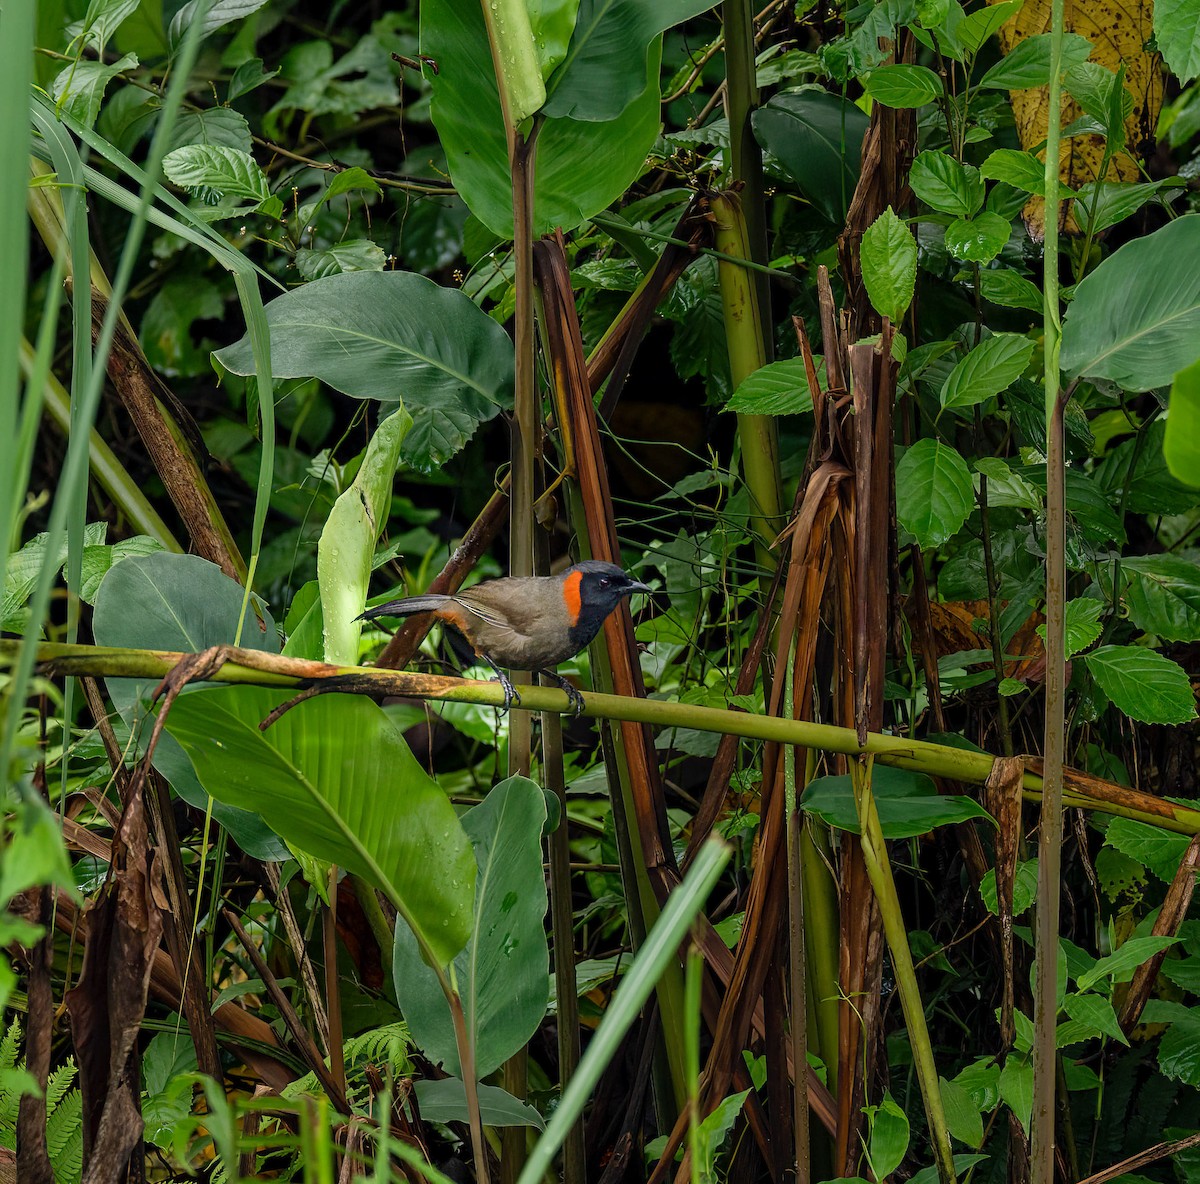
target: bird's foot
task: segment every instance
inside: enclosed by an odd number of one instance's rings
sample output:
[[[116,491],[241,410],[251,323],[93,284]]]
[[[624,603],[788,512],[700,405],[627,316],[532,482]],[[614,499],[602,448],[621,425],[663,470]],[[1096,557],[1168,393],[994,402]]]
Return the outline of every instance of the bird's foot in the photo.
[[[578,718],[583,712],[585,708],[585,701],[582,694],[574,685],[554,671],[548,670],[540,671],[553,681],[567,696],[573,717]]]
[[[502,710],[506,714],[514,705],[519,706],[521,702],[520,696],[506,674],[500,671],[498,679],[504,694]]]

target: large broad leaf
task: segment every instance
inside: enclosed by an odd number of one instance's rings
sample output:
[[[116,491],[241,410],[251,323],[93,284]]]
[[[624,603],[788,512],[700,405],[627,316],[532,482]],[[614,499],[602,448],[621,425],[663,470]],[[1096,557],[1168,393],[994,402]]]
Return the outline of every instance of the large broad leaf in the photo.
[[[964,460],[954,449],[936,440],[928,438],[919,441],[907,450],[896,466],[897,515],[900,523],[927,549],[942,545],[962,527],[974,503],[972,478]]]
[[[455,186],[474,215],[501,238],[512,238],[511,179],[497,87],[479,0],[423,0],[420,12],[422,53],[436,60],[439,72],[429,79],[433,94],[431,111]],[[659,45],[656,41],[643,65],[637,96],[617,118],[598,123],[557,116],[546,119],[538,135],[535,173],[534,234],[540,234],[559,227],[568,232],[611,204],[643,170],[646,156],[660,132]]]
[[[978,803],[965,796],[940,795],[928,777],[909,771],[876,765],[872,774],[872,790],[883,834],[887,839],[901,839],[925,834],[938,826],[991,816]],[[813,779],[803,792],[801,804],[804,809],[816,814],[833,827],[853,833],[860,833],[850,775],[837,775]]]
[[[162,552],[128,559],[109,569],[97,590],[92,632],[97,645],[198,653],[213,645],[234,644],[245,591],[215,565],[199,557]],[[248,855],[266,862],[289,858],[288,849],[258,815],[238,805],[219,800],[211,802],[213,815]],[[203,811],[210,806],[210,796],[196,777],[189,759],[170,734],[163,734],[156,748],[153,764],[185,802]],[[106,679],[114,707],[131,729],[148,714],[146,703],[158,680]],[[250,610],[239,640],[241,647],[277,653],[280,645],[274,624],[264,608],[261,620]]]
[[[1178,480],[1192,486],[1200,485],[1200,360],[1174,375],[1163,445],[1164,457],[1171,473]]]
[[[1156,0],[1153,9],[1155,41],[1164,61],[1181,83],[1186,83],[1200,72],[1200,42],[1197,38],[1197,29],[1200,24],[1200,0]]]
[[[542,111],[548,116],[600,122],[616,119],[645,90],[647,51],[652,42],[665,31],[714,7],[713,0],[657,0],[649,4],[642,0],[582,0],[566,57],[547,85],[548,98]]]
[[[1172,724],[1186,723],[1196,717],[1195,700],[1187,674],[1179,664],[1152,650],[1136,646],[1115,646],[1109,645],[1083,656],[1090,673],[1119,710],[1131,718],[1145,723]]]
[[[541,854],[541,836],[546,817],[545,797],[539,787],[527,778],[513,777],[493,788],[481,804],[464,814],[461,824],[472,842],[478,864],[473,927],[466,947],[455,960],[454,968],[476,1062],[476,1077],[488,1075],[525,1044],[545,1016],[548,999],[548,952],[544,923],[547,901]],[[412,936],[397,928],[393,966],[397,999],[415,1039],[432,1061],[440,1061],[450,1073],[462,1075],[449,1007],[432,973],[420,957]]]
[[[1195,561],[1175,555],[1161,555],[1127,558],[1122,561],[1121,572],[1132,578],[1125,593],[1131,618],[1140,629],[1170,641],[1191,641],[1200,639],[1200,568]]]
[[[448,1077],[438,1081],[430,1080],[413,1081],[413,1087],[423,1121],[445,1124],[452,1122],[468,1122],[470,1117],[463,1080],[455,1077]],[[482,1121],[486,1127],[529,1126],[544,1131],[545,1123],[536,1109],[499,1087],[480,1084],[476,1087]]]
[[[858,180],[862,142],[868,122],[867,116],[855,104],[814,85],[779,94],[753,113],[752,122],[754,133],[760,144],[775,157],[791,176],[803,196],[831,221],[841,225]]]
[[[460,291],[441,287],[420,275],[402,272],[354,272],[317,279],[266,304],[273,372],[276,378],[315,377],[351,397],[391,402],[402,399],[414,423],[404,444],[403,457],[421,469],[429,469],[445,461],[462,447],[478,425],[512,403],[513,347],[505,331]],[[248,336],[214,354],[223,367],[242,376],[252,374],[255,368]]]
[[[1182,216],[1149,236],[1138,238],[1119,249],[1078,285],[1064,322],[1061,355],[1062,368],[1072,376],[1109,379],[1128,391],[1144,391],[1170,383],[1176,374],[1200,358],[1200,215]]]
[[[261,688],[236,685],[179,696],[167,718],[167,729],[183,745],[201,781],[215,797],[252,806],[287,840],[307,852],[356,873],[381,890],[407,922],[424,957],[443,967],[461,950],[471,930],[471,907],[475,886],[475,865],[468,840],[446,795],[422,768],[380,706],[360,696],[322,695],[292,708],[264,733],[258,724],[290,694]]]

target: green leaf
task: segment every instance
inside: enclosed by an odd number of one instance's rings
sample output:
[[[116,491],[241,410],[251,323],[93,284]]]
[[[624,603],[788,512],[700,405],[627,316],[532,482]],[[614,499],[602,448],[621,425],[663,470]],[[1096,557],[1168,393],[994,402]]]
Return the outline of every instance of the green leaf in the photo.
[[[1003,268],[982,270],[979,277],[981,293],[984,299],[1003,307],[1024,309],[1037,313],[1042,311],[1043,303],[1041,290],[1032,282],[1011,269]]]
[[[347,52],[335,61],[331,45],[325,40],[305,42],[293,47],[282,59],[281,77],[291,84],[265,118],[264,126],[268,134],[284,135],[278,124],[290,111],[301,111],[308,120],[323,114],[348,116],[376,108],[396,105],[400,99],[390,45],[373,33],[367,33]]]
[[[1177,373],[1200,358],[1200,215],[1190,214],[1174,220],[1160,230],[1122,246],[1078,284],[1064,320],[1060,364],[1070,376],[1109,379],[1128,391],[1144,391],[1170,383]]]
[[[871,1124],[870,1153],[869,1158],[876,1178],[883,1181],[897,1169],[907,1152],[910,1134],[908,1120],[904,1112],[888,1092],[875,1110]]]
[[[1063,1008],[1071,1019],[1088,1028],[1093,1035],[1106,1036],[1128,1046],[1128,1040],[1122,1031],[1112,1004],[1107,998],[1092,993],[1073,993],[1067,995],[1063,1002]]]
[[[1102,979],[1109,978],[1114,984],[1128,981],[1135,969],[1144,963],[1153,955],[1173,945],[1180,940],[1177,936],[1147,936],[1130,938],[1113,953],[1098,960],[1090,970],[1078,976],[1077,985],[1080,991],[1087,991]]]
[[[956,219],[946,229],[944,239],[946,248],[955,258],[966,262],[989,263],[996,257],[1008,242],[1011,234],[1011,227],[1008,221],[997,214],[985,211],[968,220]]]
[[[238,65],[231,78],[227,90],[226,101],[230,103],[256,89],[274,77],[280,72],[278,68],[270,71],[264,70],[262,58],[253,58]]]
[[[162,552],[128,559],[106,573],[96,593],[92,633],[97,645],[198,653],[212,646],[235,643],[245,590],[213,564],[196,556]],[[191,762],[169,732],[161,735],[152,763],[184,801],[203,812],[207,807],[247,854],[264,861],[290,858],[287,849],[258,815],[245,807],[212,800],[194,773]],[[114,707],[131,729],[148,718],[146,704],[157,680],[108,679],[106,685]],[[252,603],[238,643],[247,649],[278,653],[278,635],[269,613],[262,609],[261,621]]]
[[[1030,152],[1002,148],[992,152],[979,168],[983,178],[1002,182],[1027,193],[1043,195],[1045,191],[1045,165],[1039,158]],[[1072,191],[1060,184],[1059,195],[1062,200],[1073,196]]]
[[[423,1121],[444,1124],[470,1121],[463,1080],[456,1077],[448,1077],[437,1081],[429,1079],[414,1081],[413,1088]],[[544,1121],[536,1109],[499,1087],[479,1084],[477,1088],[479,1106],[483,1125],[494,1127],[529,1126],[541,1131],[545,1129]]]
[[[869,119],[856,105],[815,85],[776,95],[752,114],[753,131],[760,145],[778,160],[806,199],[829,220],[841,225],[858,180],[862,142]]]
[[[176,13],[171,22],[168,32],[168,39],[173,50],[182,41],[184,33],[193,25],[202,12],[199,36],[203,38],[232,22],[246,18],[264,6],[267,0],[189,0]]]
[[[566,57],[547,83],[547,99],[542,110],[546,116],[597,122],[616,120],[644,90],[649,46],[664,32],[713,8],[713,0],[657,0],[651,5],[638,0],[581,0]]]
[[[1174,374],[1172,385],[1163,446],[1164,457],[1170,472],[1177,480],[1194,487],[1200,487],[1200,360]]]
[[[4,910],[15,896],[34,886],[59,886],[73,898],[78,899],[74,878],[64,843],[58,818],[37,793],[21,789],[16,793],[15,814],[0,833],[4,845],[4,859],[0,863],[0,911]]]
[[[469,842],[445,793],[424,771],[378,704],[359,696],[322,695],[295,706],[263,733],[258,724],[293,694],[238,685],[180,695],[170,710],[165,727],[186,750],[202,783],[219,799],[253,806],[281,836],[308,853],[358,874],[383,892],[414,933],[424,956],[445,967],[461,949],[470,933],[476,870]]]
[[[316,377],[353,398],[374,398],[386,403],[401,398],[415,423],[403,447],[405,460],[428,471],[457,452],[478,426],[512,403],[513,347],[505,331],[460,291],[441,287],[419,275],[402,272],[353,272],[319,279],[274,299],[265,307],[271,335],[271,362],[275,377]],[[243,375],[253,374],[254,364],[248,336],[213,355],[227,370]]]
[[[956,1175],[961,1179],[966,1175],[971,1167],[988,1159],[987,1155],[977,1153],[971,1154],[962,1153],[953,1155],[953,1164]],[[938,1184],[939,1178],[939,1166],[935,1163],[919,1170],[909,1179],[908,1184]]]
[[[1019,90],[1048,85],[1051,57],[1051,34],[1045,33],[1028,37],[1016,44],[1011,51],[985,73],[978,86],[983,89]],[[1080,34],[1067,33],[1062,36],[1061,68],[1065,71],[1087,60],[1091,52],[1091,43]]]
[[[294,260],[300,273],[306,280],[320,279],[332,275],[356,271],[383,271],[387,261],[385,251],[374,242],[367,239],[354,239],[341,242],[323,250],[298,249]]]
[[[1098,62],[1084,62],[1074,66],[1065,73],[1063,81],[1065,86],[1084,112],[1101,125],[1108,140],[1108,149],[1112,154],[1124,148],[1124,120],[1133,110],[1133,98],[1124,87],[1123,78]]]
[[[917,108],[941,98],[944,92],[942,82],[938,75],[926,67],[903,64],[877,66],[863,81],[864,89],[874,100],[887,107],[894,108]]]
[[[1002,0],[1002,2],[991,4],[965,16],[958,23],[955,30],[956,39],[971,53],[977,53],[984,43],[999,30],[1001,26],[1022,8],[1024,0]]]
[[[1024,335],[1008,333],[997,333],[983,340],[956,364],[939,392],[942,408],[971,407],[1007,389],[1022,373],[1029,363],[1035,343]]]
[[[1158,1052],[1158,1062],[1163,1075],[1188,1085],[1200,1087],[1200,1009],[1192,1009],[1191,1013],[1174,1021],[1161,1040]]]
[[[181,113],[172,130],[170,148],[174,150],[191,146],[214,146],[227,148],[246,156],[251,152],[252,140],[249,125],[245,117],[230,107],[217,107],[201,111]]]
[[[936,211],[962,218],[971,218],[984,204],[984,186],[978,169],[973,166],[961,164],[945,152],[933,150],[919,153],[914,159],[910,174],[910,185],[915,195]]]
[[[812,399],[802,358],[794,358],[768,364],[751,373],[739,386],[725,407],[725,411],[756,415],[806,414],[812,412]]]
[[[94,604],[101,582],[110,569],[123,560],[162,552],[164,548],[157,540],[148,536],[140,535],[119,541],[111,546],[85,546],[83,550],[81,573],[80,596],[86,603]]]
[[[1014,507],[1040,514],[1044,512],[1044,499],[1040,491],[1021,474],[1012,470],[1007,462],[997,457],[980,457],[975,464],[976,470],[987,478],[987,501],[989,506]]]
[[[951,1136],[970,1147],[980,1147],[984,1134],[981,1111],[972,1100],[970,1094],[959,1083],[939,1077],[940,1092],[948,1130]]]
[[[326,203],[349,192],[364,191],[380,197],[382,191],[378,183],[362,168],[355,166],[335,174],[319,200]]]
[[[138,8],[140,0],[90,0],[82,25],[82,34],[84,44],[96,50],[100,56],[121,23]]]
[[[1188,838],[1136,820],[1113,817],[1105,831],[1105,846],[1110,847],[1138,863],[1162,881],[1169,884],[1173,881],[1189,843]]]
[[[1156,0],[1153,9],[1153,26],[1156,43],[1165,63],[1181,83],[1186,83],[1200,73],[1200,41],[1197,37],[1197,30],[1200,25],[1200,0]]]
[[[1151,650],[1135,646],[1110,646],[1103,647],[1084,656],[1090,673],[1119,710],[1131,718],[1145,723],[1176,724],[1188,722],[1196,716],[1195,702],[1187,674],[1178,664]]]
[[[923,774],[877,765],[872,774],[873,792],[883,834],[887,839],[903,839],[925,834],[936,827],[989,816],[979,804],[968,797],[938,794],[931,780]],[[848,774],[815,778],[804,790],[801,805],[835,828],[857,834],[859,827],[851,782]]]
[[[1192,641],[1200,639],[1200,569],[1195,561],[1171,554],[1122,558],[1121,572],[1131,578],[1125,593],[1131,619],[1138,628],[1168,641]]]
[[[50,87],[51,97],[71,116],[89,128],[95,123],[107,85],[116,76],[137,66],[137,55],[127,54],[112,64],[82,60],[69,64],[53,80]]]
[[[432,90],[432,114],[454,184],[472,213],[503,239],[512,238],[511,179],[498,93],[479,0],[423,0],[420,9],[422,51],[438,61],[438,74],[429,79]],[[647,155],[660,132],[659,49],[655,42],[638,81],[638,95],[616,118],[599,123],[562,117],[549,117],[539,131],[534,186],[534,235],[545,233],[559,226],[567,233],[615,201],[644,169]]]
[[[907,450],[896,466],[897,517],[901,525],[915,537],[924,549],[940,547],[961,528],[974,505],[972,476],[962,458],[955,450],[939,441],[925,438]]]
[[[863,280],[875,311],[898,324],[912,300],[915,288],[917,257],[916,241],[908,228],[889,206],[864,233],[860,251]]]
[[[215,144],[200,144],[178,148],[168,154],[163,161],[163,172],[172,183],[206,197],[210,194],[242,198],[261,203],[270,197],[269,184],[265,175],[248,152]]]
[[[1090,226],[1092,233],[1097,233],[1118,223],[1130,216],[1148,202],[1160,196],[1165,188],[1173,188],[1173,196],[1179,196],[1183,190],[1177,186],[1178,178],[1168,178],[1161,181],[1141,183],[1091,182],[1081,186],[1076,195],[1073,210],[1076,221],[1083,227]],[[1168,186],[1166,182],[1176,182],[1175,186]]]
[[[541,854],[541,836],[546,817],[545,797],[534,781],[513,776],[491,790],[480,804],[462,816],[462,826],[472,843],[479,873],[475,881],[474,914],[466,944],[454,964],[470,1038],[474,1044],[477,1076],[485,1078],[528,1041],[545,1015],[548,998],[548,950],[544,923],[547,901]],[[398,928],[393,955],[393,975],[398,1000],[415,1039],[432,1061],[440,1061],[450,1072],[461,1075],[453,1024],[447,1003],[432,971],[423,963],[413,937]]]
[[[1065,650],[1064,659],[1068,659],[1088,648],[1099,638],[1103,630],[1100,620],[1106,606],[1102,601],[1088,598],[1075,598],[1065,604],[1065,627],[1064,634]],[[1044,644],[1046,640],[1046,624],[1035,627]]]
[[[1014,876],[1012,912],[1014,917],[1020,916],[1031,906],[1036,898],[1037,886],[1037,859],[1017,862]],[[981,897],[988,911],[994,915],[998,915],[998,900],[994,868],[984,874],[979,887]]]
[[[1016,1053],[1010,1052],[999,1078],[999,1096],[1016,1116],[1024,1131],[1028,1134],[1033,1098],[1033,1068],[1031,1063],[1025,1062]]]

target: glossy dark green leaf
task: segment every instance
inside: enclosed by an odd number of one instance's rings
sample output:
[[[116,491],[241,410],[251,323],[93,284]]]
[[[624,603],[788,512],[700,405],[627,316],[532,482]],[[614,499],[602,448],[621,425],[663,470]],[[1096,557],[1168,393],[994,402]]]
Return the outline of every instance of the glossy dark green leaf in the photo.
[[[548,999],[548,949],[544,923],[547,901],[541,854],[541,835],[546,816],[545,798],[538,786],[527,778],[512,777],[492,789],[481,803],[462,816],[462,826],[469,837],[477,864],[473,920],[466,945],[453,963],[469,1032],[474,1045],[477,1077],[486,1077],[526,1043],[545,1015]],[[393,972],[397,998],[414,1037],[429,1058],[462,1076],[450,1010],[431,969],[423,963],[413,936],[398,927],[393,954]]]
[[[1179,218],[1152,234],[1123,245],[1078,284],[1064,320],[1060,364],[1069,375],[1109,379],[1128,391],[1143,391],[1170,384],[1176,374],[1200,358],[1200,215],[1190,214]]]
[[[99,584],[93,616],[93,635],[98,645],[199,653],[210,646],[234,644],[243,601],[243,589],[215,565],[198,557],[163,552],[129,559],[111,568]],[[251,857],[266,861],[289,858],[288,850],[258,814],[245,805],[211,799],[195,774],[189,759],[168,732],[160,737],[153,763],[179,796],[200,811],[212,806],[213,816]],[[148,718],[148,699],[158,680],[106,679],[106,685],[114,707],[131,729]],[[278,635],[271,617],[263,607],[260,621],[252,603],[238,643],[241,647],[275,653],[279,650]],[[142,729],[148,739],[149,724]]]
[[[1189,511],[1200,502],[1200,490],[1177,479],[1170,471],[1165,454],[1165,440],[1167,424],[1160,418],[1141,430],[1138,437],[1131,437],[1111,448],[1095,471],[1095,478],[1114,504],[1123,505],[1126,510],[1146,514],[1179,514]]]
[[[984,269],[980,274],[980,287],[982,296],[990,302],[1009,308],[1019,308],[1038,313],[1042,311],[1043,303],[1041,290],[1029,280],[1009,268]]]
[[[225,147],[249,155],[252,145],[251,133],[246,117],[229,107],[215,107],[193,112],[185,112],[180,115],[172,130],[170,150],[196,145]]]
[[[393,272],[349,272],[316,280],[272,300],[265,308],[271,333],[271,363],[276,378],[314,377],[355,398],[373,398],[387,403],[401,398],[415,425],[405,442],[404,457],[419,468],[430,469],[458,451],[477,427],[512,402],[513,346],[505,331],[460,291],[438,286],[421,275]],[[248,337],[214,354],[226,369],[247,376],[255,367]]]
[[[639,0],[580,0],[578,14],[565,59],[547,82],[547,98],[542,112],[549,117],[601,122],[614,120],[645,91],[648,50],[656,38],[671,28],[714,7],[712,0],[656,0],[651,5]]]
[[[926,549],[938,547],[959,531],[974,505],[973,485],[969,469],[957,451],[939,441],[927,438],[919,441],[907,450],[896,466],[897,516],[899,521]]]
[[[1162,197],[1180,197],[1183,190],[1178,184],[1166,185],[1161,181],[1140,183],[1092,182],[1079,187],[1073,207],[1074,217],[1081,227],[1090,227],[1093,234],[1106,229],[1129,217],[1148,203]],[[1168,178],[1174,183],[1178,178]]]
[[[774,96],[752,115],[753,130],[760,144],[783,165],[804,197],[831,221],[841,225],[858,179],[862,141],[868,122],[867,116],[854,104],[819,87],[803,87]]]
[[[1195,700],[1187,674],[1179,664],[1152,650],[1143,647],[1109,645],[1087,654],[1083,658],[1092,676],[1118,709],[1131,718],[1145,723],[1174,724],[1186,723],[1196,717]]]
[[[166,727],[186,751],[202,783],[220,800],[252,806],[288,841],[309,854],[352,871],[382,891],[408,924],[399,927],[425,955],[445,967],[461,950],[470,932],[476,868],[468,840],[445,793],[425,772],[379,705],[358,695],[322,695],[295,706],[263,733],[258,724],[292,694],[255,687],[238,686],[210,689],[179,697],[168,715]]]
[[[420,8],[422,52],[438,61],[438,74],[429,78],[432,89],[432,114],[455,186],[472,213],[503,239],[512,238],[511,180],[497,88],[479,0],[424,0]],[[559,227],[568,232],[615,201],[644,168],[646,157],[660,131],[659,46],[656,40],[642,60],[644,67],[634,100],[615,118],[600,123],[562,117],[547,118],[539,131],[535,174],[534,235]]]
[[[218,144],[194,144],[171,151],[163,161],[164,174],[174,184],[200,195],[211,193],[223,197],[233,197],[261,204],[270,197],[269,184],[265,175],[247,151]]]
[[[971,407],[1002,392],[1018,378],[1029,363],[1035,343],[1021,334],[999,333],[984,339],[957,363],[946,380],[940,393],[942,407]]]
[[[1042,195],[1045,190],[1045,164],[1033,153],[1018,150],[1001,148],[992,152],[980,167],[980,175],[986,179],[1003,182],[1027,193]],[[1072,197],[1072,191],[1060,183],[1059,190],[1060,199]]]
[[[876,765],[872,775],[872,787],[883,834],[887,839],[903,839],[925,834],[936,827],[989,816],[977,802],[964,796],[939,795],[929,777],[908,771]],[[835,828],[857,834],[859,828],[850,777],[845,774],[814,779],[804,790],[801,805]]]
[[[743,381],[725,407],[726,411],[757,415],[803,414],[812,412],[812,400],[802,359],[794,358],[768,364],[755,371]]]
[[[1161,1039],[1158,1052],[1158,1061],[1160,1069],[1165,1076],[1191,1086],[1200,1087],[1200,1008],[1193,1008],[1188,1015],[1175,1020]]]
[[[1164,883],[1172,883],[1189,843],[1188,838],[1149,824],[1116,816],[1111,821],[1105,832],[1105,845],[1135,861]]]
[[[1172,385],[1169,411],[1163,443],[1164,456],[1169,469],[1176,480],[1194,487],[1200,485],[1200,360],[1175,374]]]

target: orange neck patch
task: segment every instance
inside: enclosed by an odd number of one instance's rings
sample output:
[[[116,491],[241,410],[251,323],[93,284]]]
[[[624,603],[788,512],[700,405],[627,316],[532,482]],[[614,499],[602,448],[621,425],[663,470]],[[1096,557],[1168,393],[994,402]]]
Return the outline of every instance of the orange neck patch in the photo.
[[[562,582],[562,593],[568,616],[568,625],[573,628],[578,622],[581,609],[581,587],[583,572],[576,571],[572,573]]]

